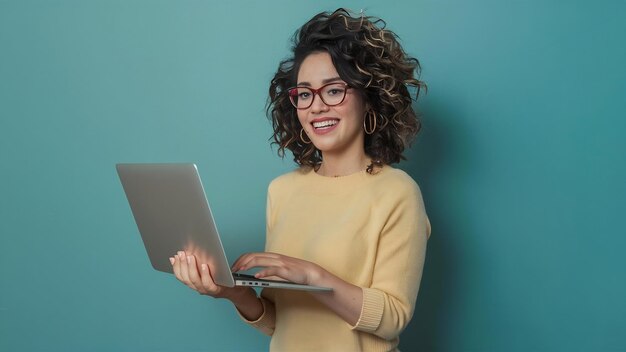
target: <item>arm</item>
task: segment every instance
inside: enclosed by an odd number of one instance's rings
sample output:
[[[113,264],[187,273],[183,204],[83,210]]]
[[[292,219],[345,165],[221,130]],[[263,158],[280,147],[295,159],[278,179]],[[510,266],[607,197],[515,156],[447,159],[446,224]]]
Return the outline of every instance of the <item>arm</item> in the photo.
[[[386,339],[390,339],[399,335],[406,326],[412,317],[421,279],[426,252],[427,240],[430,234],[430,224],[426,215],[419,187],[415,186],[414,190],[397,200],[379,238],[379,242],[371,286],[363,288],[363,305],[358,323],[352,328],[365,331]]]
[[[252,294],[248,302],[237,302],[233,301],[237,309],[238,314],[243,321],[256,328],[265,334],[269,336],[273,335],[275,327],[275,308],[273,302],[266,297],[265,291],[261,291],[261,296],[257,297],[255,292],[251,288]],[[251,315],[247,315],[248,312],[254,313]]]
[[[210,273],[211,267],[206,264],[201,264],[199,269],[194,255],[187,255],[184,251],[179,251],[175,256],[170,258],[176,278],[192,289],[203,295],[207,295],[217,298],[223,298],[227,299],[233,303],[241,317],[246,321],[258,327],[265,333],[270,335],[273,331],[273,307],[265,303],[263,299],[256,296],[256,292],[251,287],[225,287],[215,284]]]
[[[233,304],[242,320],[256,328],[267,335],[273,335],[275,324],[275,309],[272,298],[263,290],[261,296],[257,298],[256,291],[249,287],[236,287],[230,288],[217,285],[213,280],[211,274],[212,268],[208,265],[203,263],[198,265],[195,257],[191,255],[187,255],[184,251],[179,251],[176,255],[170,258],[174,273],[177,279],[192,289],[203,295],[207,295],[217,298],[226,298]],[[269,233],[270,226],[271,204],[270,192],[268,190],[267,207],[267,213],[266,232]]]
[[[236,300],[240,304],[233,302],[237,309],[238,314],[242,320],[263,333],[270,336],[273,335],[275,327],[275,307],[273,302],[274,300],[266,290],[262,290],[259,297],[256,296],[256,292],[254,290],[250,289],[254,294],[254,302],[249,298],[242,297],[242,301]],[[268,191],[266,203],[266,236],[270,234],[272,204],[270,191],[268,186]],[[260,314],[258,309],[260,303]]]
[[[249,253],[242,256],[232,265],[233,271],[245,270],[257,266],[266,266],[266,268],[255,275],[259,278],[273,276],[277,276],[293,282],[333,288],[333,292],[310,293],[351,325],[356,323],[359,318],[362,302],[362,295],[361,288],[345,281],[325,270],[316,264],[295,258],[273,253],[265,252],[263,253]],[[276,187],[277,182],[273,181],[268,188],[266,210],[266,233],[269,238],[273,226],[277,209],[274,209],[273,195],[281,188]]]
[[[357,322],[360,315],[362,303],[362,295],[361,288],[347,282],[332,274],[316,264],[303,260],[275,253],[265,252],[261,253],[248,253],[239,258],[234,264],[235,271],[246,270],[256,267],[265,267],[254,275],[258,278],[266,278],[274,276],[296,283],[333,288],[333,292],[316,292],[311,294],[351,325]]]
[[[404,192],[393,201],[386,204],[387,210],[382,211],[387,219],[379,235],[374,239],[377,249],[375,256],[371,282],[365,287],[358,287],[335,276],[314,263],[274,253],[249,253],[239,258],[232,267],[236,270],[247,270],[253,267],[264,267],[256,276],[261,277],[276,276],[293,282],[334,288],[333,293],[310,293],[356,329],[368,332],[387,339],[395,338],[405,327],[412,315],[423,267],[427,238],[430,230],[418,187]]]

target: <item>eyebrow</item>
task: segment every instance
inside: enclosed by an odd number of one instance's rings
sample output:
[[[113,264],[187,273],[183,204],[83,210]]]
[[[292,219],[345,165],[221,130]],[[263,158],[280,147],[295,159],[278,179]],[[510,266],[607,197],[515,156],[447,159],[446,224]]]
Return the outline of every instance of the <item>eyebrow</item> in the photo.
[[[325,84],[337,81],[341,81],[342,80],[341,78],[337,76],[338,77],[334,77],[322,80],[322,85],[326,85]],[[305,81],[306,82],[301,82],[297,83],[297,86],[306,86],[311,87],[311,85],[310,83]]]

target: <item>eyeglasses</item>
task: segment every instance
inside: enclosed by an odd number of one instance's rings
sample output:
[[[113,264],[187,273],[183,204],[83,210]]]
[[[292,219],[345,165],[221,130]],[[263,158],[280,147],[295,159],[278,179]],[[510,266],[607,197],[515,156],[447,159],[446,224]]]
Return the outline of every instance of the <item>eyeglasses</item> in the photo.
[[[308,109],[312,104],[316,95],[318,95],[324,104],[328,106],[335,106],[340,104],[344,101],[347,91],[350,87],[344,83],[335,83],[337,82],[324,85],[317,89],[306,87],[298,86],[288,89],[288,95],[293,106],[298,109]]]

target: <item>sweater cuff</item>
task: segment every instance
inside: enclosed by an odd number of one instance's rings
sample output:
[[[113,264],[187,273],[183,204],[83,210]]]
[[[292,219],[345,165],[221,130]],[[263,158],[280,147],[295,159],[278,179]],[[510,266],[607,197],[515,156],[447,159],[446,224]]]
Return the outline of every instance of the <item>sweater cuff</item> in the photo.
[[[363,300],[360,317],[356,324],[350,328],[366,332],[373,332],[377,330],[381,322],[384,309],[384,296],[382,292],[378,290],[369,288],[362,288],[363,296]]]
[[[248,324],[256,328],[266,335],[270,336],[273,334],[275,326],[275,309],[273,303],[262,297],[259,297],[263,307],[263,312],[261,316],[257,319],[253,321],[247,319],[236,309],[237,313],[242,320]]]

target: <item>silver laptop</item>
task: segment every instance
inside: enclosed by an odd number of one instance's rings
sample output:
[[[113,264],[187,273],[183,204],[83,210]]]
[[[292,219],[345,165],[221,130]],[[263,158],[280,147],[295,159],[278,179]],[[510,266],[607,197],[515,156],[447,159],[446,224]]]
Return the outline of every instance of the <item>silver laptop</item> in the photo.
[[[181,249],[194,255],[199,263],[211,264],[215,271],[211,273],[215,282],[220,285],[229,287],[238,286],[247,286],[281,288],[314,291],[332,291],[331,288],[312,286],[280,281],[258,279],[250,275],[239,274],[231,272],[205,193],[195,164],[117,164],[116,168],[147,252],[152,265],[158,271],[173,273],[172,266],[168,259]]]

